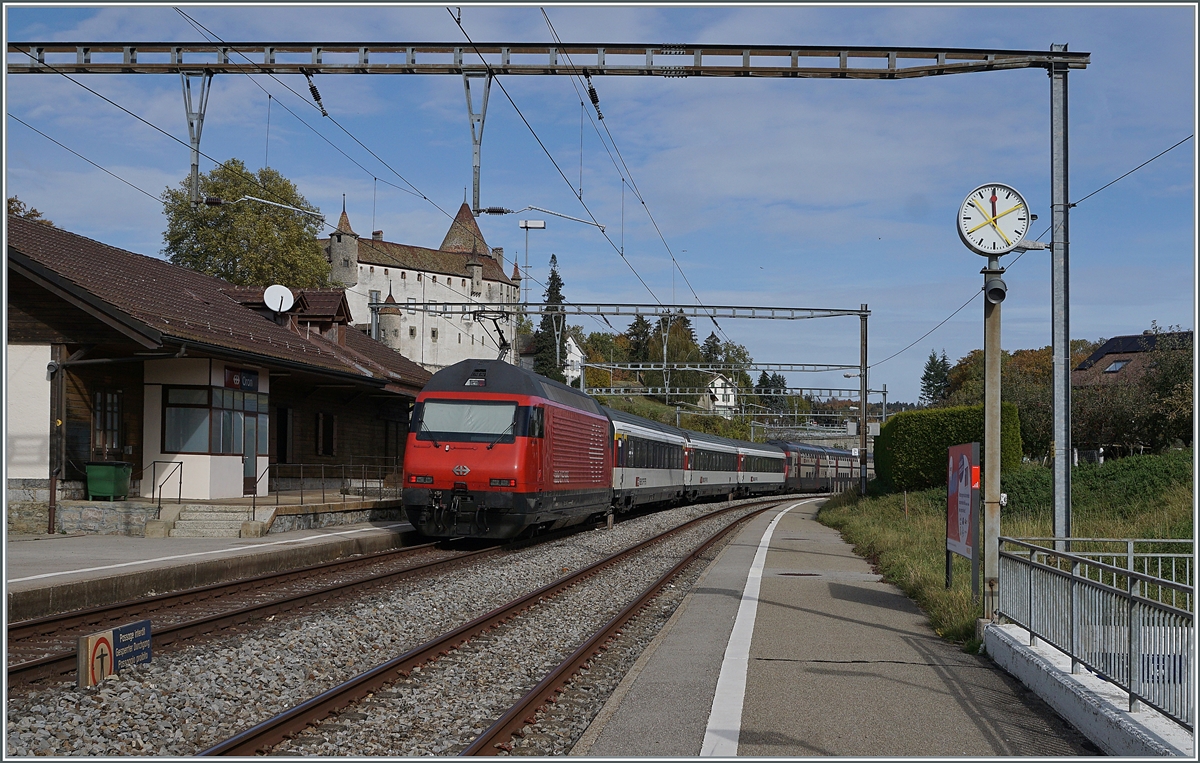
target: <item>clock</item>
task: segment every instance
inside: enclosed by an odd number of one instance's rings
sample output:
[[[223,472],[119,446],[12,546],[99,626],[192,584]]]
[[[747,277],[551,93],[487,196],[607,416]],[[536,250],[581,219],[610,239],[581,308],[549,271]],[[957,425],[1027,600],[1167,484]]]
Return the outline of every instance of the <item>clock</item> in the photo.
[[[999,183],[990,183],[977,187],[966,197],[958,213],[957,227],[960,238],[973,251],[984,256],[1004,255],[1015,249],[1029,230],[1031,215],[1023,196],[1012,187]]]

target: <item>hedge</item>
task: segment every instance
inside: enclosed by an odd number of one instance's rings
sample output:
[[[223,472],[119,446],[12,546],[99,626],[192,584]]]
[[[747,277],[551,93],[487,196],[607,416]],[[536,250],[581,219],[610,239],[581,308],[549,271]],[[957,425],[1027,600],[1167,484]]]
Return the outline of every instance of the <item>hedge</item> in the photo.
[[[984,411],[982,405],[973,406],[927,409],[901,412],[890,418],[875,441],[875,470],[879,479],[893,489],[916,490],[945,484],[948,448],[953,445],[972,442],[981,442],[981,459],[986,460],[987,455],[983,447],[984,433]],[[1013,403],[1001,403],[1001,472],[1015,471],[1021,464],[1022,446],[1018,409]]]

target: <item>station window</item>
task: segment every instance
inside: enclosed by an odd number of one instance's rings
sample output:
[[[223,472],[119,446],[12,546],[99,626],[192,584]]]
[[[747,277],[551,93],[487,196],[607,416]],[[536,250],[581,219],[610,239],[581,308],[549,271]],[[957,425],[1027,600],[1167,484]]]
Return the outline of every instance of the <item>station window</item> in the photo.
[[[114,390],[96,390],[93,395],[92,457],[104,460],[120,454],[122,445],[121,428],[121,392]]]
[[[163,453],[243,454],[248,449],[258,455],[267,455],[269,448],[268,394],[217,387],[169,387],[164,387]]]

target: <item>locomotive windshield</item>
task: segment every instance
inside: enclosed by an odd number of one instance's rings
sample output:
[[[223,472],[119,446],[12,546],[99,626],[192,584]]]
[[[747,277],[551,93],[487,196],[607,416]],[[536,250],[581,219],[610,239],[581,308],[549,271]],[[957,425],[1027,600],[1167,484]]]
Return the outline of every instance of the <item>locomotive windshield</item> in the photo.
[[[414,409],[412,429],[417,432],[417,439],[422,440],[481,442],[510,442],[514,441],[517,406],[516,402],[490,401],[426,400]]]

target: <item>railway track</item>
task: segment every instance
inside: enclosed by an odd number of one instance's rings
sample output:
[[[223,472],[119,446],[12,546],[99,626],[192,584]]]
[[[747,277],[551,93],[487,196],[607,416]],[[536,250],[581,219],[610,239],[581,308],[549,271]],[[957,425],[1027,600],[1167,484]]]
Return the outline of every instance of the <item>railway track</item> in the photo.
[[[613,616],[606,617],[601,627],[585,637],[566,659],[558,662],[533,687],[462,750],[462,754],[495,755],[498,750],[511,750],[511,737],[536,720],[538,709],[553,699],[591,659],[606,647],[648,603],[701,554],[744,521],[781,502],[775,499],[730,507],[697,518],[595,562],[524,595],[292,707],[199,753],[203,755],[251,755],[270,750],[332,716],[367,718],[347,709],[369,697],[390,695],[384,688],[437,668],[431,665],[482,643],[485,650],[490,639],[518,624],[522,617],[543,609],[565,593],[608,571],[651,554],[667,540],[699,528],[731,512],[747,512],[697,544]]]
[[[79,636],[133,620],[152,619],[155,650],[285,612],[382,585],[410,575],[436,572],[476,558],[500,552],[504,547],[497,546],[473,551],[450,551],[438,542],[338,560],[308,567],[158,595],[8,624],[7,672],[9,684],[68,679],[76,670],[76,644]]]

